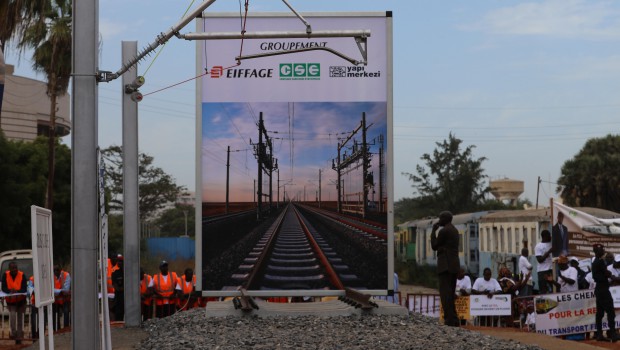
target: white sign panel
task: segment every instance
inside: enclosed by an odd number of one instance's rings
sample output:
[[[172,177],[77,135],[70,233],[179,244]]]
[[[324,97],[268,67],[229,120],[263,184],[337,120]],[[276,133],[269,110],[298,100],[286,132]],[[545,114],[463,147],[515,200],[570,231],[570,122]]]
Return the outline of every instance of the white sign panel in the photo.
[[[31,206],[31,232],[32,242],[34,283],[35,291],[35,306],[39,307],[52,304],[54,300],[53,258],[52,220],[52,212],[47,209],[35,206]]]
[[[470,296],[470,316],[502,316],[511,315],[511,295],[505,294],[498,294],[493,296],[490,298],[485,295],[474,295]]]

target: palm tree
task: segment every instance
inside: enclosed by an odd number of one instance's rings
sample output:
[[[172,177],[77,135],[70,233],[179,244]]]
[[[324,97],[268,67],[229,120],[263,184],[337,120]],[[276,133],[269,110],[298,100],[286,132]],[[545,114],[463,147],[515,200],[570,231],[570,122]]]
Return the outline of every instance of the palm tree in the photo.
[[[5,68],[4,55],[7,45],[11,39],[15,38],[20,42],[25,29],[32,20],[37,17],[44,0],[2,0],[0,3],[0,18],[3,18],[0,22],[0,71],[3,79]],[[2,94],[0,91],[0,102],[2,99]],[[1,130],[1,115],[0,117],[0,132]]]
[[[47,94],[50,98],[50,118],[48,146],[49,150],[48,161],[48,179],[46,201],[46,208],[51,210],[53,206],[53,190],[55,163],[55,149],[56,143],[55,134],[56,124],[57,98],[66,94],[68,89],[71,76],[72,22],[72,0],[46,0],[37,19],[32,21],[30,26],[25,29],[23,37],[19,44],[20,48],[29,48],[34,50],[33,59],[33,67],[36,71],[45,73],[47,80]]]

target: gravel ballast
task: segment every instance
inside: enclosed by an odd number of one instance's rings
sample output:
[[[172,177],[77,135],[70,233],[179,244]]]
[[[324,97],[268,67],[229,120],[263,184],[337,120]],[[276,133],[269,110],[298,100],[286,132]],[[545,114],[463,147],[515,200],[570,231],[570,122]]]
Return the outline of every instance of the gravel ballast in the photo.
[[[422,349],[477,349],[509,350],[518,349],[542,349],[538,346],[524,345],[514,341],[501,340],[470,330],[440,325],[437,319],[413,313],[404,316],[386,315],[358,315],[329,317],[307,316],[260,317],[253,315],[217,317],[207,317],[204,309],[196,309],[185,312],[180,312],[168,318],[149,320],[143,325],[149,336],[141,343],[139,348],[144,350],[189,349],[215,349],[219,350],[240,349]]]

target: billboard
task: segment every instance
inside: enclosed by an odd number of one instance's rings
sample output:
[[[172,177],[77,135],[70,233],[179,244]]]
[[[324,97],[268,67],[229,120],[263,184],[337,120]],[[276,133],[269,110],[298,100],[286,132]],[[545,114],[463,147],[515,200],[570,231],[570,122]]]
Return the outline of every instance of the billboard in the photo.
[[[350,37],[202,40],[197,43],[197,74],[202,76],[197,83],[197,196],[201,201],[197,208],[197,248],[198,282],[205,295],[235,295],[241,288],[256,296],[287,295],[339,295],[344,288],[360,289],[379,295],[393,288],[392,169],[391,13],[302,14],[315,31],[369,30],[371,34],[367,39],[367,65],[356,65],[325,49],[334,50],[349,57],[362,60],[359,42]],[[241,32],[242,25],[246,32],[304,32],[305,26],[294,14],[274,13],[257,14],[244,18],[232,13],[207,15],[197,21],[198,32]],[[237,61],[236,56],[278,53],[292,50],[296,52]]]

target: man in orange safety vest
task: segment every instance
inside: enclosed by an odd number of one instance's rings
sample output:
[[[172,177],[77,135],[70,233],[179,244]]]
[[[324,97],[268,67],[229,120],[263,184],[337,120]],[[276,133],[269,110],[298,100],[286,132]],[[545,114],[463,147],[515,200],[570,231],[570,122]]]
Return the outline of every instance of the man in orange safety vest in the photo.
[[[161,318],[174,314],[176,310],[175,298],[175,292],[178,282],[178,278],[175,272],[168,273],[168,262],[164,260],[160,263],[160,273],[153,276],[152,280],[149,287],[155,299],[155,313],[157,318]]]
[[[183,275],[179,281],[177,288],[179,296],[177,302],[177,307],[179,311],[184,310],[188,310],[195,307],[199,306],[198,296],[195,291],[196,277],[193,272],[193,268],[186,268]]]
[[[10,337],[15,340],[16,344],[21,344],[21,340],[23,339],[23,316],[25,312],[26,304],[27,281],[28,279],[23,272],[18,270],[17,264],[14,260],[9,263],[9,270],[2,275],[2,292],[6,293],[5,300],[9,311]]]
[[[151,291],[149,290],[149,286],[152,281],[152,277],[144,272],[143,268],[140,268],[140,287],[141,305],[141,309],[142,321],[145,321],[151,318],[153,313]]]

